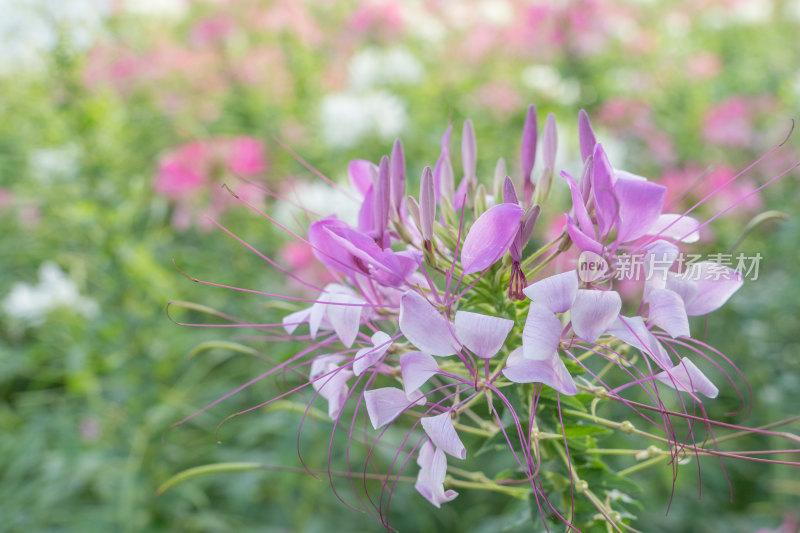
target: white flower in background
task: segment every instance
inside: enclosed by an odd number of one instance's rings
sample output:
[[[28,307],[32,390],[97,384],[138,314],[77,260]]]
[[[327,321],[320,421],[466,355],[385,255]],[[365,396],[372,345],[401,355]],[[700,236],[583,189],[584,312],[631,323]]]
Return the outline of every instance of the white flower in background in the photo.
[[[187,13],[189,6],[189,0],[122,0],[122,10],[134,14],[139,15],[169,18],[179,18]]]
[[[484,0],[478,4],[477,11],[478,15],[489,24],[496,27],[503,27],[511,25],[514,21],[514,8],[507,0]]]
[[[352,226],[356,226],[358,222],[358,213],[362,203],[353,196],[349,195],[338,187],[332,189],[328,184],[321,181],[307,182],[295,181],[290,192],[283,193],[287,198],[293,200],[297,204],[323,217],[336,214],[339,219],[344,221]],[[296,206],[289,202],[278,202],[275,218],[283,224],[288,226],[298,221],[305,222],[305,217],[298,210]],[[338,183],[346,183],[348,179],[344,176],[334,181]],[[348,185],[342,186],[349,189]]]
[[[53,262],[45,262],[39,268],[39,283],[35,285],[19,282],[13,285],[10,292],[2,301],[2,309],[9,318],[17,320],[28,326],[37,326],[43,324],[51,311],[57,308],[68,308],[89,319],[98,313],[97,303],[92,299],[81,296],[75,283]]]
[[[580,85],[576,80],[569,78],[562,78],[557,69],[548,65],[532,65],[525,68],[521,74],[521,81],[527,87],[538,92],[544,96],[557,102],[564,105],[571,105],[576,103],[580,95]]]
[[[62,180],[66,181],[76,177],[79,173],[80,169],[80,150],[77,145],[70,143],[55,148],[51,148],[34,150],[28,157],[28,165],[31,176],[38,181],[45,183],[50,183]]]
[[[401,46],[396,46],[386,49],[382,49],[375,47],[368,47],[360,51],[351,58],[348,67],[348,81],[351,88],[357,90],[364,90],[385,85],[400,84],[408,85],[418,83],[424,78],[424,69],[420,61],[407,49]]]
[[[31,69],[42,66],[42,57],[56,48],[62,36],[67,45],[79,50],[88,49],[95,41],[110,10],[110,0],[0,0],[0,74],[10,74],[21,68]]]
[[[333,147],[342,148],[352,147],[365,137],[373,133],[378,135],[383,141],[390,141],[402,132],[408,121],[404,102],[396,96],[386,91],[377,90],[365,92],[348,91],[326,95],[322,100],[321,109],[322,135],[327,143]]]
[[[362,139],[370,135],[376,135],[383,141],[391,140],[400,134],[408,123],[405,101],[382,87],[396,85],[406,85],[418,83],[424,78],[425,73],[421,62],[405,47],[396,46],[388,48],[367,47],[353,56],[348,65],[348,89],[342,92],[329,94],[322,99],[320,110],[323,137],[330,146],[338,148],[348,148],[354,146]]]

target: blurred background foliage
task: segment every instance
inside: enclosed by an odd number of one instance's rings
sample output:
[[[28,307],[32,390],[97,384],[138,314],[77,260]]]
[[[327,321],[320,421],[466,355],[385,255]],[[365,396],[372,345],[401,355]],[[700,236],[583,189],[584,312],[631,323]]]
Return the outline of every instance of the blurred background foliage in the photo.
[[[0,5],[0,266],[0,522],[4,531],[315,531],[380,529],[372,518],[349,510],[334,497],[326,481],[289,471],[267,470],[199,477],[157,497],[155,488],[179,470],[216,461],[250,461],[296,468],[298,413],[270,408],[227,423],[215,440],[214,429],[226,416],[270,398],[286,387],[282,377],[264,381],[165,435],[168,427],[270,367],[265,361],[218,348],[186,357],[200,342],[232,338],[227,330],[176,326],[164,313],[168,300],[191,300],[255,322],[276,316],[264,298],[195,284],[182,275],[258,290],[287,291],[282,275],[203,218],[208,212],[252,246],[299,271],[310,267],[287,246],[287,236],[252,210],[231,201],[221,184],[241,191],[251,180],[326,214],[336,201],[320,181],[279,145],[279,140],[333,180],[344,182],[349,159],[379,160],[397,136],[403,138],[412,179],[436,159],[443,129],[471,116],[478,136],[479,169],[488,185],[498,156],[517,169],[521,127],[528,102],[559,119],[559,166],[577,173],[577,110],[587,109],[615,165],[669,184],[676,205],[690,206],[783,139],[800,110],[800,2],[795,0],[609,1],[430,0],[298,1],[3,0]],[[740,199],[742,204],[708,227],[708,252],[726,252],[752,217],[765,210],[783,210],[790,219],[757,227],[738,250],[763,255],[759,276],[710,319],[708,339],[740,367],[754,389],[750,426],[796,415],[800,340],[800,262],[797,172],[758,193],[747,195],[798,159],[797,134],[781,149],[699,209],[708,218]],[[684,466],[666,517],[672,484],[669,468],[637,474],[643,505],[637,527],[645,531],[749,531],[776,526],[796,512],[800,489],[794,470],[726,460],[734,501],[719,462],[703,460],[701,500],[695,465]],[[504,496],[467,492],[437,512],[406,483],[393,498],[392,523],[401,531],[531,531],[529,503]],[[310,420],[301,435],[304,457],[312,467],[324,468],[330,424]],[[187,158],[202,179],[166,192],[163,174]],[[286,203],[255,192],[252,201],[293,228],[301,228]],[[225,168],[240,139],[253,141],[237,177]],[[729,390],[708,406],[715,417],[736,408],[738,399]],[[254,342],[260,356],[279,361],[291,347]],[[566,187],[556,184],[553,203],[567,206]],[[176,313],[181,320],[208,320],[193,313]],[[559,231],[553,218],[542,231]]]

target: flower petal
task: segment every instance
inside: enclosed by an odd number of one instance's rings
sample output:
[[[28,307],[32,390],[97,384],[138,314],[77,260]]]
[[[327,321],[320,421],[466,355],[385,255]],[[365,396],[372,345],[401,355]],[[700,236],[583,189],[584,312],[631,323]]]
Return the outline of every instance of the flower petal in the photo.
[[[376,363],[381,360],[386,352],[391,346],[391,337],[383,331],[378,331],[373,334],[371,338],[373,346],[363,348],[357,351],[354,357],[353,372],[355,376],[359,376],[367,369],[371,367]]]
[[[720,264],[708,261],[703,261],[689,266],[682,276],[686,280],[693,281],[697,287],[697,293],[695,297],[686,307],[686,311],[689,316],[705,315],[721,307],[743,284],[743,276],[740,272]]]
[[[330,232],[331,228],[348,228],[348,225],[343,221],[333,218],[328,218],[312,223],[309,227],[308,238],[312,248],[312,252],[317,259],[328,267],[336,271],[347,274],[351,274],[360,270],[354,261],[352,254],[346,249],[342,247]]]
[[[658,364],[663,368],[668,368],[673,365],[668,354],[661,344],[652,334],[647,328],[641,316],[627,317],[620,315],[616,322],[607,331],[607,332],[652,358]]]
[[[309,380],[316,391],[328,401],[328,416],[333,420],[337,419],[347,399],[349,389],[346,384],[347,380],[353,375],[349,368],[337,366],[345,358],[337,355],[324,355],[314,359],[310,368]]]
[[[521,153],[521,160],[523,176],[523,183],[528,183],[531,179],[531,173],[535,165],[538,135],[538,125],[536,109],[534,105],[530,105],[527,112],[523,130]]]
[[[365,198],[372,193],[367,193],[372,186],[371,168],[377,171],[377,166],[369,161],[361,159],[357,159],[349,162],[348,167],[348,176],[353,187],[360,196]]]
[[[565,171],[561,171],[561,175],[567,182],[570,189],[573,208],[573,213],[581,230],[581,232],[588,236],[594,236],[594,229],[580,190],[579,186],[571,175]]]
[[[619,294],[615,291],[590,290],[582,289],[577,292],[575,300],[571,309],[571,319],[573,329],[578,337],[589,342],[595,342],[619,316],[622,303]]]
[[[422,418],[420,422],[428,436],[436,447],[444,451],[454,457],[460,459],[466,459],[466,449],[460,439],[454,427],[450,412],[446,412],[436,416]]]
[[[434,356],[448,356],[456,353],[458,346],[453,336],[449,322],[424,298],[410,289],[401,296],[399,323],[400,329],[406,338],[416,347],[420,350]]]
[[[614,193],[617,200],[619,212],[619,218],[617,226],[617,242],[630,242],[648,233],[661,214],[665,200],[667,188],[661,185],[642,179],[638,179],[618,174],[614,187]]]
[[[565,395],[574,395],[579,391],[560,357],[555,353],[545,360],[532,360],[525,358],[522,354],[522,350],[518,348],[509,357],[506,368],[502,369],[504,376],[511,381],[517,383],[542,383]]]
[[[578,227],[570,216],[567,215],[566,229],[571,239],[581,251],[589,251],[599,255],[603,255],[604,246],[599,242],[583,233]]]
[[[666,289],[656,289],[649,292],[649,307],[648,320],[661,328],[674,338],[681,336],[690,336],[690,328],[684,302],[682,298],[676,292]]]
[[[451,501],[459,494],[452,490],[445,491],[443,485],[446,475],[447,464],[445,454],[443,450],[435,448],[427,439],[420,449],[418,456],[417,462],[420,467],[417,480],[415,484],[415,489],[432,504],[438,508],[443,503]]]
[[[471,274],[485,269],[492,265],[504,255],[511,245],[513,239],[519,228],[519,223],[524,215],[524,211],[520,206],[508,203],[502,203],[491,207],[477,219],[469,231],[464,241],[461,256],[461,262],[465,274]]]
[[[662,214],[658,218],[648,230],[647,235],[653,235],[688,243],[698,242],[700,237],[699,230],[700,223],[694,218],[678,214]]]
[[[515,324],[512,320],[464,311],[458,311],[455,316],[454,325],[457,339],[467,348],[477,356],[486,359],[491,358],[501,349],[506,338]]]
[[[388,387],[365,391],[363,395],[370,421],[375,430],[393,421],[403,412],[413,405],[418,405],[420,401],[424,402],[424,396],[416,401],[412,401],[407,398],[405,392],[398,388]]]
[[[577,294],[579,283],[577,272],[574,270],[551,276],[530,285],[523,290],[524,294],[534,302],[541,304],[554,313],[561,313],[567,311],[572,305]]]
[[[311,308],[309,307],[295,312],[288,315],[281,320],[288,335],[293,333],[299,325],[308,321],[311,313]]]
[[[557,352],[562,332],[562,324],[552,311],[543,305],[532,301],[522,335],[523,356],[528,359],[541,360],[547,359]]]
[[[406,353],[401,356],[400,360],[402,380],[408,398],[411,393],[419,390],[422,385],[431,377],[439,372],[440,370],[436,361],[432,356],[422,352],[416,351],[412,351]]]
[[[582,161],[585,162],[589,157],[593,155],[596,143],[596,139],[587,113],[582,108],[579,113],[579,142]]]
[[[613,187],[614,173],[601,143],[596,143],[594,150],[591,186],[594,195],[596,216],[597,215],[599,236],[602,237],[606,236],[613,226],[618,214],[618,206]]]
[[[361,304],[365,304],[366,302],[352,294],[344,292],[324,292],[320,299],[324,301],[330,302],[326,307],[326,314],[335,332],[345,347],[351,347],[356,337],[361,321],[361,315],[364,308]]]
[[[467,119],[463,124],[462,135],[462,167],[466,178],[469,182],[475,179],[477,155],[476,140],[473,126],[471,120]]]
[[[677,365],[667,371],[662,372],[656,375],[655,378],[666,385],[677,390],[681,390],[700,393],[709,398],[716,398],[719,392],[717,388],[692,361],[684,357]]]

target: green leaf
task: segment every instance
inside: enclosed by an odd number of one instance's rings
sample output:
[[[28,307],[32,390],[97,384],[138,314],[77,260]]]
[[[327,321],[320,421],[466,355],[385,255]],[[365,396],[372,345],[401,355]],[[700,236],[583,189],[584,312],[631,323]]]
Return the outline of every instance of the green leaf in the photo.
[[[159,496],[174,486],[191,478],[207,474],[222,472],[230,472],[262,469],[266,467],[260,463],[248,462],[230,462],[228,463],[215,463],[191,468],[183,471],[173,476],[159,486],[156,492]]]

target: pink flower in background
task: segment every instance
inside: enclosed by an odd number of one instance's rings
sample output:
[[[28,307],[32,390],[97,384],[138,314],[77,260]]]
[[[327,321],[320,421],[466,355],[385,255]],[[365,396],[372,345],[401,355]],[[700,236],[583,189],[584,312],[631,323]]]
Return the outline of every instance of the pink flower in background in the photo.
[[[163,157],[159,164],[159,169],[154,186],[155,190],[162,195],[174,198],[179,198],[203,187],[206,181],[205,169],[206,161],[209,157],[210,148],[207,143],[200,141],[194,141],[183,145]]]
[[[364,34],[387,40],[394,40],[400,38],[405,31],[405,21],[400,2],[380,2],[366,3],[357,7],[350,16],[348,26],[357,33]]]
[[[190,40],[193,44],[201,46],[214,45],[222,43],[235,29],[235,25],[231,19],[220,16],[218,17],[210,17],[199,21],[190,29]]]
[[[476,89],[472,95],[478,105],[492,111],[495,116],[499,117],[507,117],[521,107],[522,103],[522,99],[520,93],[510,84],[506,82],[489,82]]]
[[[667,169],[662,174],[658,182],[669,188],[665,204],[674,210],[678,210],[687,208],[708,195],[711,195],[706,207],[713,211],[720,211],[736,203],[736,208],[732,213],[732,217],[737,213],[753,213],[763,208],[763,199],[760,193],[753,193],[758,186],[747,176],[741,176],[725,186],[739,171],[732,166],[724,165],[711,169],[704,169],[697,165],[689,165],[684,167]]]
[[[720,73],[722,69],[722,62],[719,56],[711,52],[703,51],[689,57],[686,62],[686,69],[690,76],[695,79],[701,79],[710,78]]]
[[[259,140],[248,137],[238,137],[230,141],[229,155],[228,160],[229,168],[234,172],[243,176],[249,176],[256,175],[262,172],[266,169],[266,161],[264,155],[263,144]]]
[[[703,137],[707,141],[718,145],[730,147],[746,147],[750,145],[753,134],[753,116],[748,102],[744,97],[736,96],[730,98],[708,110],[704,117]]]
[[[712,170],[699,184],[697,195],[701,197],[714,193],[711,199],[711,210],[719,211],[731,205],[737,204],[737,208],[749,212],[755,212],[761,209],[763,205],[763,199],[759,193],[753,193],[758,186],[744,176],[726,185],[738,172],[734,167],[723,165]],[[726,186],[715,192],[718,187]]]
[[[263,143],[253,137],[241,136],[232,138],[215,138],[189,142],[176,148],[162,157],[154,184],[154,190],[173,201],[175,205],[172,222],[177,229],[184,230],[195,224],[202,229],[209,229],[214,225],[206,219],[220,216],[234,201],[230,193],[221,186],[226,180],[241,198],[249,202],[260,202],[263,198],[263,193],[256,185],[248,183],[236,184],[236,177],[247,178],[256,176],[266,171],[267,163]]]
[[[633,140],[637,140],[646,144],[648,151],[658,163],[662,164],[674,162],[675,152],[673,141],[658,126],[655,122],[652,111],[649,105],[643,101],[625,98],[608,99],[600,108],[598,114],[599,122],[611,128],[620,135],[626,135]]]

